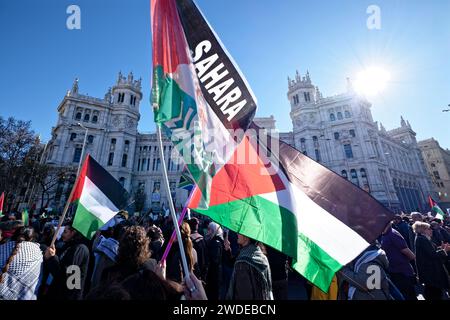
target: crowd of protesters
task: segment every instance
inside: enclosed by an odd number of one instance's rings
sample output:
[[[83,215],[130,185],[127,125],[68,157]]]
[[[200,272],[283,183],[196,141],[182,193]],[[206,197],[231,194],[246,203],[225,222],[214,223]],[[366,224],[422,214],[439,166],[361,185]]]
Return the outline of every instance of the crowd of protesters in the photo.
[[[333,276],[328,292],[324,292],[291,271],[291,258],[246,236],[229,231],[206,217],[198,215],[183,222],[180,227],[181,239],[190,273],[189,277],[185,277],[180,249],[176,239],[164,262],[162,257],[173,231],[173,225],[170,215],[152,213],[142,216],[130,216],[123,210],[89,241],[73,228],[71,219],[66,219],[59,233],[55,235],[58,217],[41,214],[30,214],[29,226],[24,226],[15,214],[5,215],[0,223],[0,299],[5,300],[198,300],[285,300],[289,298],[289,288],[288,275],[294,275],[304,280],[294,285],[304,287],[293,289],[304,290],[308,299],[351,300],[415,300],[421,296],[427,300],[449,299],[450,243],[450,220],[447,216],[444,221],[418,213],[396,215],[394,220],[388,224],[379,239]],[[58,240],[52,245],[54,236]]]

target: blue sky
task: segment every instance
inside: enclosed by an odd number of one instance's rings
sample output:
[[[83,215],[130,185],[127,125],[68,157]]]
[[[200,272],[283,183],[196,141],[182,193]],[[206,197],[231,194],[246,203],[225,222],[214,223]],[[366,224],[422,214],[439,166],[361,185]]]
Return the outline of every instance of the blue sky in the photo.
[[[360,69],[372,65],[382,66],[390,72],[391,80],[383,94],[371,99],[374,119],[383,123],[388,130],[398,126],[402,115],[409,120],[419,139],[434,137],[445,147],[450,148],[450,113],[441,112],[450,102],[450,0],[419,1],[409,0],[368,1],[360,0],[321,0],[315,1],[287,0],[197,0],[198,4],[245,75],[258,100],[258,116],[275,115],[280,131],[291,131],[290,106],[286,98],[288,74],[293,77],[297,68],[303,75],[309,69],[313,81],[326,97],[344,91],[346,77],[354,78]],[[80,92],[101,98],[115,80],[120,69],[124,74],[133,71],[135,76],[143,78],[144,99],[141,105],[141,120],[139,126],[140,131],[152,131],[154,127],[149,103],[151,63],[149,0],[16,0],[12,1],[0,0],[0,71],[0,116],[31,120],[34,128],[46,141],[50,136],[51,127],[56,124],[57,116],[56,108],[76,77],[80,78]],[[81,30],[67,30],[66,25],[66,9],[71,3],[81,7]],[[372,4],[378,5],[381,10],[381,30],[367,30],[367,7]]]

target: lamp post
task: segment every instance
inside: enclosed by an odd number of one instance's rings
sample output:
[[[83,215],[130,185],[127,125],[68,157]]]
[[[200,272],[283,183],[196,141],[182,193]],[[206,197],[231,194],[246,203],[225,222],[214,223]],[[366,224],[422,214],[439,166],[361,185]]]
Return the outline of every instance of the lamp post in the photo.
[[[85,131],[85,136],[84,138],[82,150],[80,159],[77,172],[77,176],[78,176],[80,171],[82,162],[83,160],[85,147],[87,139],[88,132],[88,128],[87,128],[84,126],[79,122],[76,124],[87,131]]]

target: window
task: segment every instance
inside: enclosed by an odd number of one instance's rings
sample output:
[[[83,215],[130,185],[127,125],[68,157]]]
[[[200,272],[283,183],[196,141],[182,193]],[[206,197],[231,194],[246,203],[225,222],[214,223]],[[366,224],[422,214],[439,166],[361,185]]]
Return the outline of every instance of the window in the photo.
[[[77,135],[76,133],[71,133],[70,137],[70,141],[74,141],[76,139]]]
[[[110,151],[114,151],[115,150],[116,140],[114,137],[112,140],[111,138],[111,142]]]
[[[351,145],[349,144],[345,144],[344,147],[345,154],[347,159],[353,158],[353,154]]]
[[[304,96],[305,102],[310,102],[310,93],[308,92],[304,92]]]
[[[114,153],[111,152],[109,155],[108,160],[108,166],[112,166],[113,164],[114,157]]]
[[[122,176],[119,180],[119,182],[122,186],[123,188],[125,184],[125,178],[123,177]]]
[[[335,132],[334,135],[335,140],[339,140],[339,133],[337,132]]]
[[[301,151],[305,151],[306,147],[305,138],[301,138],[300,141],[300,143]]]
[[[350,112],[346,110],[344,113],[345,117],[346,118],[350,118],[351,116]]]
[[[297,94],[293,96],[293,101],[294,105],[298,105],[299,101],[299,98]]]
[[[93,143],[94,139],[94,136],[92,135],[88,135],[88,140],[87,138],[88,143]]]
[[[341,176],[346,179],[348,179],[348,176],[346,170],[342,170],[341,172]]]
[[[315,154],[316,160],[317,162],[321,162],[320,151],[317,149],[315,149]]]
[[[441,188],[444,188],[444,184],[441,182],[440,184]]]
[[[126,152],[130,151],[129,150],[130,141],[126,140],[125,143],[124,151]]]
[[[147,163],[147,171],[149,171],[150,167],[150,158],[148,158]]]
[[[139,158],[138,163],[137,171],[140,171],[141,163],[141,158],[140,160]]]
[[[123,154],[121,166],[124,167],[128,166],[127,165],[127,154]]]
[[[73,161],[74,163],[78,163],[79,162],[81,158],[82,148],[76,147],[78,148],[75,148],[74,156],[73,157]]]
[[[125,98],[125,93],[119,93],[118,96],[118,103],[123,103]]]
[[[318,140],[316,136],[313,136],[314,147],[318,147],[319,145],[319,138]]]
[[[159,171],[160,169],[161,159],[157,159],[156,166],[156,171]]]
[[[440,179],[440,176],[438,171],[433,171],[433,174],[436,179]]]
[[[334,114],[332,112],[330,115],[330,121],[335,121],[336,119]]]
[[[359,182],[356,170],[355,169],[351,169],[351,180],[353,184],[354,182],[354,184],[359,186]]]
[[[77,120],[81,120],[82,115],[81,112],[77,112],[75,118]]]
[[[356,134],[354,129],[350,129],[349,132],[350,136],[355,137],[356,137]]]
[[[170,181],[169,184],[170,189],[171,193],[174,193],[176,190],[176,181]]]
[[[90,115],[89,114],[85,114],[84,118],[84,122],[88,122],[90,118]]]
[[[435,167],[437,166],[433,163],[431,163],[431,167]]]
[[[365,169],[363,167],[361,170],[360,168],[360,173],[362,178],[367,178],[367,174]]]
[[[142,164],[141,171],[144,171],[144,169],[147,163],[147,159],[145,157],[142,161]]]
[[[337,114],[337,118],[338,120],[342,120],[343,118],[343,116],[341,112],[338,112]]]
[[[136,104],[136,96],[132,95],[130,97],[130,105],[131,105],[135,106]]]
[[[92,119],[93,124],[94,123],[97,123],[98,121],[98,116],[96,115],[94,115]]]

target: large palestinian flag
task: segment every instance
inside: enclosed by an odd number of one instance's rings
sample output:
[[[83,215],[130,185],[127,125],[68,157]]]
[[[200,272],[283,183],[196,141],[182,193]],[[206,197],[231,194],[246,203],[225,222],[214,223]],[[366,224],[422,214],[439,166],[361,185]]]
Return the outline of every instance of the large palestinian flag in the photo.
[[[153,59],[152,103],[155,113],[155,122],[163,128],[184,160],[190,173],[202,194],[201,206],[205,208],[209,201],[209,194],[212,178],[229,159],[242,138],[244,132],[250,124],[256,111],[256,101],[248,85],[231,58],[201,13],[192,0],[151,0]]]
[[[88,154],[76,182],[75,189],[71,201],[76,203],[77,207],[73,223],[73,227],[90,240],[95,232],[117,214],[119,210],[125,208],[128,196],[127,192],[117,180]]]
[[[379,236],[394,215],[368,194],[340,176],[314,161],[288,145],[274,138],[265,144],[258,134],[249,128],[244,139],[231,159],[213,179],[209,207],[206,211],[197,209],[199,195],[195,194],[189,206],[198,212],[206,215],[227,228],[262,242],[280,251],[293,258],[293,268],[324,291],[328,291],[333,275],[343,266],[355,258]]]
[[[435,216],[435,218],[437,218],[441,220],[443,220],[445,215],[444,211],[440,208],[438,204],[429,196],[429,201],[431,209],[431,212],[434,212]]]

